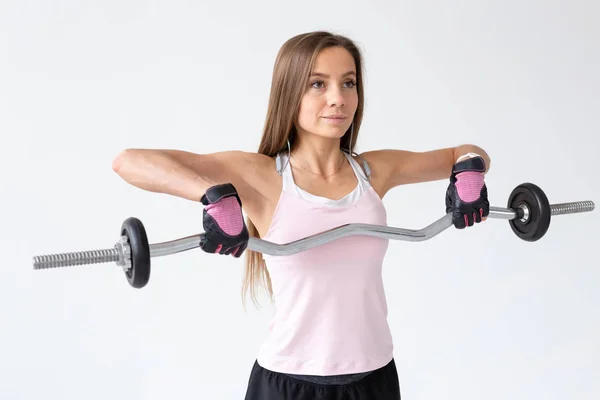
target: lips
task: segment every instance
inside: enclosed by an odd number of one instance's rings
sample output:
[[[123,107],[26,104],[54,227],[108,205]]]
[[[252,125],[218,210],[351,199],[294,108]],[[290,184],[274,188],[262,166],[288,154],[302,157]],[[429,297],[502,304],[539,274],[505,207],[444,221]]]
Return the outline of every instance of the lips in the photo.
[[[331,115],[323,117],[323,123],[332,126],[341,126],[345,125],[348,118],[347,116],[343,115],[335,114],[337,115]]]

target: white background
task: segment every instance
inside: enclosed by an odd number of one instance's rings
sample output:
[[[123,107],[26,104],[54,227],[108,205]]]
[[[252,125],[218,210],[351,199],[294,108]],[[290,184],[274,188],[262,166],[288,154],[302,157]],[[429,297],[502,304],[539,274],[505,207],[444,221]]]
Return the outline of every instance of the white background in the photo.
[[[598,172],[600,87],[600,6],[594,1],[377,1],[347,2],[69,1],[4,0],[0,7],[1,250],[0,285],[0,397],[4,399],[243,399],[250,371],[271,315],[271,307],[242,309],[240,295],[243,261],[191,251],[154,260],[150,284],[140,291],[129,287],[120,268],[111,264],[33,271],[33,255],[113,247],[123,220],[131,215],[143,220],[152,244],[202,232],[200,204],[127,186],[111,169],[112,159],[124,148],[174,148],[203,153],[232,149],[256,151],[264,122],[274,59],[279,48],[291,35],[322,28],[352,37],[364,51],[366,70],[366,112],[357,151],[393,147],[420,151],[472,142],[486,149],[493,161],[487,180],[491,205],[504,207],[511,189],[528,180],[543,188],[552,202],[600,200]],[[392,242],[383,269],[403,399],[596,399],[600,398],[600,264],[598,256],[600,211],[590,213],[554,218],[547,236],[535,244],[518,240],[504,220],[490,220],[465,232],[451,229],[424,243]],[[420,229],[443,215],[446,181],[396,188],[385,199],[391,226]]]

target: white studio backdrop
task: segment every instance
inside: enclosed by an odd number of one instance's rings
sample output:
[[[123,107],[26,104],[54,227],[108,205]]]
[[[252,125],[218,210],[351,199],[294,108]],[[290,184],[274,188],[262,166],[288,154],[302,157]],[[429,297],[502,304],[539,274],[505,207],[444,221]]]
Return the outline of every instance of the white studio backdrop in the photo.
[[[133,215],[144,221],[151,244],[202,232],[200,203],[142,191],[125,183],[111,169],[112,159],[124,148],[174,148],[203,153],[235,149],[256,152],[265,116],[272,70],[277,50],[290,36],[320,28],[350,36],[364,51],[366,71],[366,112],[357,151],[385,148],[427,150],[472,142],[486,149],[493,161],[487,180],[491,205],[504,207],[512,188],[525,181],[540,185],[553,203],[583,200],[600,201],[599,152],[600,64],[600,5],[591,1],[462,1],[263,2],[99,1],[3,1],[0,6],[0,130],[2,137],[0,312],[0,398],[4,400],[39,399],[243,399],[252,363],[266,334],[272,308],[263,300],[263,309],[242,308],[240,296],[243,261],[194,251],[154,259],[150,283],[140,291],[129,287],[119,266],[108,264],[33,271],[32,256],[113,247],[123,220]],[[600,210],[591,213],[553,218],[548,234],[536,244],[518,240],[506,221],[492,220],[465,231],[451,229],[423,243],[392,241],[383,270],[403,399],[596,399],[600,398],[600,263],[598,259]],[[385,198],[390,226],[420,229],[443,215],[446,181],[395,188]]]

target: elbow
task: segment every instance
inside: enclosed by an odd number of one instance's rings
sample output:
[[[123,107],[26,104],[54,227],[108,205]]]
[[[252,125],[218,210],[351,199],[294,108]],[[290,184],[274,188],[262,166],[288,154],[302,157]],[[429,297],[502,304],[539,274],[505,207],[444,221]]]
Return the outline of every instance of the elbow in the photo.
[[[125,149],[118,153],[116,157],[113,159],[111,167],[114,172],[120,175],[123,165],[127,160],[131,158],[133,152],[134,154],[135,150],[136,149]]]

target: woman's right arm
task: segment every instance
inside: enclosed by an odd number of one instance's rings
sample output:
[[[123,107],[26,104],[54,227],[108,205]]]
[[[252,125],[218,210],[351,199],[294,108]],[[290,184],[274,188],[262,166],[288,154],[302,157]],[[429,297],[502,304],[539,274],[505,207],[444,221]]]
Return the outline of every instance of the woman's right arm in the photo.
[[[144,190],[171,195],[198,202],[209,187],[224,183],[231,183],[236,187],[243,201],[254,195],[247,192],[252,189],[245,183],[242,177],[252,170],[253,154],[240,151],[229,151],[207,154],[199,154],[178,150],[148,149],[126,149],[119,153],[113,161],[112,168],[120,177],[130,184]]]

